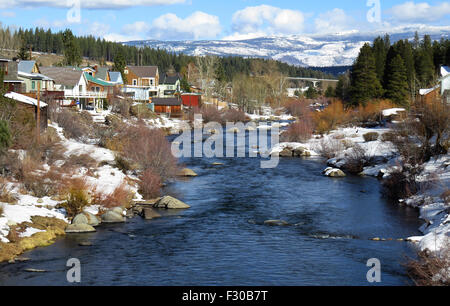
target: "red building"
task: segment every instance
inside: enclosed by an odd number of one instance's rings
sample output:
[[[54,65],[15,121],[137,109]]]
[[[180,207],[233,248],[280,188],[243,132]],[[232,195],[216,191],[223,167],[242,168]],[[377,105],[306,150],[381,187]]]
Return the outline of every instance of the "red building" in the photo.
[[[181,93],[182,103],[183,105],[187,107],[200,107],[201,105],[201,94],[195,93],[183,93],[182,95]]]

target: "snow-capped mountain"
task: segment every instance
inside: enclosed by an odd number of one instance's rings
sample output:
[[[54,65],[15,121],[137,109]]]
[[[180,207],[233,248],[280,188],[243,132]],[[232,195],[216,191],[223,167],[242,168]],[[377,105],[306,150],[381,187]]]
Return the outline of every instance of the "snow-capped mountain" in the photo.
[[[350,32],[322,35],[307,35],[273,36],[263,37],[244,40],[214,40],[192,41],[168,41],[150,40],[125,42],[126,45],[143,46],[163,49],[173,52],[197,56],[209,55],[269,58],[295,65],[307,67],[347,66],[352,64],[365,42],[372,42],[374,38],[385,33],[381,31],[366,33],[362,33],[358,31],[348,31]],[[414,27],[394,29],[389,32],[392,42],[402,39],[412,39],[416,30],[422,35],[429,34],[433,39],[448,38],[450,34],[450,26],[442,27]]]

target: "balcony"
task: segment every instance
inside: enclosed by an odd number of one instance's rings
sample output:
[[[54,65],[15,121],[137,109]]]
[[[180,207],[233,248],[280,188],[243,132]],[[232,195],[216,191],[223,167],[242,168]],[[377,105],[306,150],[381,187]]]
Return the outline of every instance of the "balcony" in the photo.
[[[88,98],[103,99],[107,98],[107,92],[100,92],[88,91],[80,92],[72,90],[64,90],[64,94],[65,98]]]

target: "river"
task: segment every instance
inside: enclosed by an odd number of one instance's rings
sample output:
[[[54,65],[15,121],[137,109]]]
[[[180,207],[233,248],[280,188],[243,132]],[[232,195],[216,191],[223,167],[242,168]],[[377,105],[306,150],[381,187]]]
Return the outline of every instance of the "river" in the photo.
[[[66,263],[69,258],[78,258],[81,263],[81,285],[88,285],[259,285],[370,285],[366,279],[368,258],[378,258],[381,263],[382,285],[405,285],[410,283],[402,265],[414,252],[409,243],[396,241],[375,242],[369,238],[405,238],[419,234],[418,229],[421,223],[415,210],[387,202],[380,194],[380,185],[377,179],[354,176],[336,179],[324,177],[321,173],[325,166],[324,160],[317,158],[283,158],[276,169],[261,169],[259,158],[225,158],[221,159],[185,158],[181,162],[198,173],[198,177],[169,184],[164,191],[191,205],[191,209],[180,211],[163,211],[164,218],[148,221],[137,217],[124,224],[99,226],[97,233],[66,236],[50,246],[33,250],[23,255],[32,259],[26,262],[0,265],[0,285],[70,285],[66,280]],[[290,226],[266,226],[264,220],[281,219],[288,222]],[[45,273],[26,273],[25,268],[44,269]],[[82,247],[77,244],[86,241],[92,242],[92,247]],[[217,161],[224,165],[211,165]]]

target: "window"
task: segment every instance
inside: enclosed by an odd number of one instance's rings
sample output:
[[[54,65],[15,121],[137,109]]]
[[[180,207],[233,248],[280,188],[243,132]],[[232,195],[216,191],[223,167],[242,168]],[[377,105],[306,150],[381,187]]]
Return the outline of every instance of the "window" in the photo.
[[[137,79],[133,79],[133,85],[136,86],[137,86]]]
[[[126,68],[124,71],[124,74],[128,74],[128,70]]]
[[[36,87],[35,81],[32,81],[31,86],[32,84],[32,89],[35,89]]]
[[[153,86],[154,84],[154,80],[152,79],[150,79],[150,85]]]

